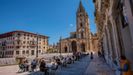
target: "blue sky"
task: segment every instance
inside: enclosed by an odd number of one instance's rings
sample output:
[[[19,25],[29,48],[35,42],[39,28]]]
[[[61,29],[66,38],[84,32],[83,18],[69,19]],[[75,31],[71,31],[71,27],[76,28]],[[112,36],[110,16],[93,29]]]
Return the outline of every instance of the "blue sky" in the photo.
[[[3,33],[10,31],[17,30],[22,30],[40,34],[49,36],[49,42],[50,44],[58,42],[58,41],[61,35],[62,37],[63,38],[67,37],[69,36],[69,32],[77,30],[76,29],[76,13],[79,3],[80,0],[0,0],[0,34]],[[89,16],[90,22],[90,27],[92,32],[95,33],[96,31],[96,29],[94,21],[94,6],[92,0],[82,0],[82,3]]]

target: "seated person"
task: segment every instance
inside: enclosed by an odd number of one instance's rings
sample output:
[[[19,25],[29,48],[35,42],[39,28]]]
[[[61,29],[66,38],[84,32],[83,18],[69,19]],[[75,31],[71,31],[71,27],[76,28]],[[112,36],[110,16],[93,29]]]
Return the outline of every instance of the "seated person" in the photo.
[[[22,61],[20,61],[19,64],[19,71],[22,70],[20,71],[24,72],[25,68],[24,62]]]
[[[51,69],[53,70],[57,70],[58,68],[58,66],[56,62],[52,62],[51,65],[52,63]]]
[[[56,62],[59,66],[60,64],[61,66],[61,62],[59,58],[58,59],[57,57]]]
[[[62,64],[65,68],[67,66],[67,62],[65,57],[63,60],[62,58]]]
[[[24,63],[25,71],[29,71],[29,65],[28,60],[25,60]]]
[[[31,63],[31,70],[34,71],[36,69],[37,65],[37,61],[34,59]]]
[[[45,72],[45,75],[49,74],[48,73],[48,67],[47,69],[46,64],[44,60],[42,60],[40,64],[40,68],[39,66],[41,72]]]

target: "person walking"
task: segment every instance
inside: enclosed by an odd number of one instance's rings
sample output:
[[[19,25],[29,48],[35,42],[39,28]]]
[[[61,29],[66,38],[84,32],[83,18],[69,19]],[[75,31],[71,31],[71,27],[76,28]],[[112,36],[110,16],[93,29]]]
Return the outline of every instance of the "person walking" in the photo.
[[[121,75],[129,75],[133,75],[133,74],[131,74],[131,71],[130,64],[126,57],[125,56],[121,56],[120,63],[120,68],[117,70],[121,71]]]
[[[98,51],[98,56],[101,57],[101,53],[102,52]]]
[[[93,59],[93,53],[91,52],[90,58]]]

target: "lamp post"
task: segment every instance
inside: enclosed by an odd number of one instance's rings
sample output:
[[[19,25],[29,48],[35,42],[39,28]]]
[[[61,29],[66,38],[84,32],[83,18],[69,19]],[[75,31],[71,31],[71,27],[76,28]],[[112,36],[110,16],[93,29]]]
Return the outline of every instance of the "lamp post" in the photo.
[[[36,35],[37,40],[36,38],[36,59],[38,56],[38,32]]]
[[[62,38],[60,36],[60,51],[59,52],[61,57],[61,40]]]

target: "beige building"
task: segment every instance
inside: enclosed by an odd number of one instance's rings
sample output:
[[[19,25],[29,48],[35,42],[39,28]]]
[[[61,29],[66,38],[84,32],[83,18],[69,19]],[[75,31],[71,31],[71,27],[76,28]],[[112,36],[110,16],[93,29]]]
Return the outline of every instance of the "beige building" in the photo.
[[[48,37],[43,35],[37,34],[32,33],[24,31],[11,31],[13,32],[9,32],[2,34],[0,34],[0,57],[16,57],[21,56],[19,57],[23,56],[25,57],[32,56],[36,56],[37,51],[38,53],[38,55],[43,53],[46,52],[46,51],[48,47]]]
[[[79,6],[76,13],[76,30],[75,32],[71,32],[70,35],[70,37],[63,39],[61,37],[60,42],[59,44],[58,42],[59,50],[61,50],[61,52],[74,52],[72,53],[79,52],[85,52],[89,51],[91,51],[89,50],[94,48],[90,46],[92,46],[91,43],[91,37],[93,38],[92,40],[94,39],[93,36],[93,34],[92,36],[90,30],[89,26],[90,27],[88,15],[83,6],[81,2],[80,1]],[[92,41],[95,42],[97,41]]]
[[[98,40],[97,33],[93,34],[91,34],[91,35],[90,39],[91,37],[90,42],[91,46],[90,44],[90,50],[94,50],[92,51],[96,53],[98,52]]]
[[[98,37],[99,44],[98,42],[99,47],[98,47],[104,55],[107,62],[112,67],[116,67],[120,66],[119,61],[121,55],[125,55],[130,62],[133,69],[133,37],[133,0],[93,0],[95,4],[96,9],[95,13],[96,19],[97,28],[98,32]],[[116,73],[119,75],[118,72]]]
[[[49,45],[47,52],[50,53],[57,53],[58,52],[58,48],[56,47],[59,47],[55,44],[51,44],[53,45]]]

